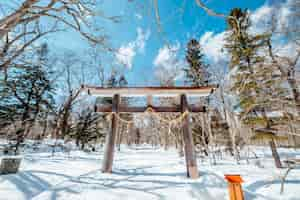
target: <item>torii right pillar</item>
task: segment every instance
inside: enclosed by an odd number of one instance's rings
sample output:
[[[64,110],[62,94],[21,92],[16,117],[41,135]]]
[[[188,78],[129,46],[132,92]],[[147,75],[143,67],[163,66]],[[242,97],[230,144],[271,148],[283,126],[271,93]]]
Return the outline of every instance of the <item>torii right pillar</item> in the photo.
[[[183,132],[184,148],[186,163],[187,173],[187,177],[194,179],[197,179],[199,176],[197,165],[196,154],[195,155],[194,144],[191,129],[189,125],[190,123],[190,118],[189,114],[186,114],[183,121]],[[181,97],[181,113],[188,111],[188,104],[186,95],[182,94]]]

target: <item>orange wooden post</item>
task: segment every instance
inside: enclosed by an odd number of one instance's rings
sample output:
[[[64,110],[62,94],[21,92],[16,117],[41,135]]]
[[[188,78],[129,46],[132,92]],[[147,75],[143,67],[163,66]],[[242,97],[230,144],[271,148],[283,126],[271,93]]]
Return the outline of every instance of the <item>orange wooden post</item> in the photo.
[[[228,182],[228,186],[230,198],[230,200],[244,200],[243,190],[242,189],[241,184],[243,181],[240,175],[225,175],[225,178]]]

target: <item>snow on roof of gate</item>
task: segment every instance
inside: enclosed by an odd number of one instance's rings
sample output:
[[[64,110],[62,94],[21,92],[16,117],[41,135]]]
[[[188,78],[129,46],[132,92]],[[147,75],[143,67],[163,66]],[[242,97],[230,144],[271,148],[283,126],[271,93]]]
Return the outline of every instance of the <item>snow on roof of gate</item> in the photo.
[[[108,97],[112,97],[113,95],[118,94],[121,96],[129,97],[132,96],[163,96],[165,97],[176,96],[184,94],[188,96],[198,96],[203,97],[208,96],[212,93],[213,93],[217,86],[210,86],[188,87],[183,86],[177,87],[119,87],[109,88],[93,86],[84,85],[83,84],[82,89],[91,95],[96,96]]]

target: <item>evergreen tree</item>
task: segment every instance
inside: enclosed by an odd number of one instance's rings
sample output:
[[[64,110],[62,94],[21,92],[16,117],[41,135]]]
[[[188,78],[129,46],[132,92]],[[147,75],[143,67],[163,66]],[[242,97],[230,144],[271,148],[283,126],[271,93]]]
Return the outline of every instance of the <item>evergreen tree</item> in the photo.
[[[270,39],[270,34],[251,34],[249,28],[251,27],[249,11],[236,8],[232,10],[228,19],[228,33],[225,47],[231,56],[230,69],[230,77],[232,81],[231,91],[236,94],[238,98],[238,104],[235,106],[241,110],[241,118],[244,123],[252,126],[255,130],[259,127],[265,128],[266,132],[270,131],[273,135],[272,126],[272,120],[268,116],[268,112],[276,110],[282,111],[282,106],[289,102],[285,100],[287,90],[283,87],[283,83],[280,77],[280,73],[267,56],[268,43]],[[276,149],[274,150],[275,145],[272,139],[270,146],[273,152],[277,153]],[[279,155],[273,156],[277,164],[278,162]]]
[[[261,53],[267,45],[270,36],[265,34],[252,35],[249,33],[250,23],[249,14],[247,10],[242,10],[237,8],[232,10],[228,19],[228,24],[229,30],[227,35],[225,48],[226,48],[231,56],[230,65],[230,69],[232,84],[231,90],[238,96],[239,102],[236,106],[242,110],[242,116],[246,117],[250,113],[258,109],[262,102],[258,102],[259,96],[262,92],[264,88],[263,81],[263,76],[266,75],[269,70],[265,69],[265,56]]]
[[[16,129],[11,139],[15,140],[15,152],[17,152],[19,146],[23,141],[31,129],[39,115],[39,114],[48,110],[53,106],[54,102],[53,96],[54,90],[50,77],[50,73],[45,68],[44,62],[46,62],[46,45],[40,48],[41,51],[37,53],[38,57],[34,60],[32,65],[26,65],[15,67],[10,67],[8,74],[9,76],[5,79],[1,77],[0,88],[1,99],[0,104],[0,121],[4,122],[6,123],[1,123],[2,129],[5,125],[14,124]]]
[[[247,121],[248,117],[252,117],[259,112],[262,115],[256,117],[266,126],[271,126],[269,119],[266,118],[266,111],[279,110],[283,104],[289,104],[286,100],[287,90],[283,86],[283,82],[280,76],[280,72],[270,61],[267,56],[268,44],[271,36],[268,34],[251,34],[249,30],[251,25],[248,11],[236,8],[231,11],[230,18],[228,18],[228,28],[229,28],[225,47],[231,56],[230,67],[230,75],[232,82],[231,90],[238,96],[239,103],[235,106],[242,110],[241,117]]]
[[[106,87],[117,87],[118,86],[118,82],[117,75],[115,72],[112,72],[110,78],[107,80]]]
[[[104,124],[100,122],[105,122],[105,118],[103,115],[99,115],[93,111],[89,109],[86,109],[81,112],[77,120],[78,122],[74,127],[69,137],[75,139],[76,145],[81,147],[79,148],[84,149],[85,149],[86,145],[91,142],[95,142],[99,140],[104,137],[106,128]]]
[[[208,66],[204,61],[204,56],[201,51],[201,47],[199,41],[192,39],[187,43],[186,60],[189,66],[183,70],[185,71],[186,83],[192,86],[204,86],[208,85],[209,81],[209,77]],[[209,143],[209,133],[207,128],[202,126],[205,124],[201,122],[207,121],[208,114],[204,116],[202,115],[194,115],[192,118],[195,124],[192,126],[193,138],[195,144],[201,146],[206,156],[208,155],[208,151],[207,147]],[[201,99],[201,104],[209,104],[209,98]]]
[[[208,65],[204,63],[203,58],[205,57],[204,56],[201,51],[201,47],[198,41],[194,39],[191,39],[188,43],[187,45],[186,60],[188,64],[188,67],[184,69],[187,83],[193,86],[201,86],[208,85],[209,80]]]
[[[128,81],[127,81],[125,76],[122,74],[120,77],[118,83],[119,81],[119,87],[127,87],[128,83]]]

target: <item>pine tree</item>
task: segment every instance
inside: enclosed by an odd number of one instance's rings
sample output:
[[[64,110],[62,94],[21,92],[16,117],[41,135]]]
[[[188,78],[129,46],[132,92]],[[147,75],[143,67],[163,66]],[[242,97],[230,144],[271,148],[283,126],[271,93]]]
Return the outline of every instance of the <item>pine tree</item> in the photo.
[[[249,14],[247,10],[242,10],[238,8],[234,8],[231,12],[227,22],[229,31],[226,39],[226,43],[225,47],[231,56],[230,65],[231,75],[230,77],[233,83],[232,84],[231,91],[238,95],[239,103],[235,106],[242,109],[242,114],[246,114],[252,111],[254,105],[256,105],[257,94],[261,88],[261,85],[258,85],[257,79],[254,68],[258,65],[264,63],[264,58],[262,55],[258,55],[258,50],[264,47],[264,40],[268,39],[268,36],[259,35],[256,37],[254,37],[249,34],[250,22]]]
[[[128,81],[127,81],[125,76],[122,74],[120,77],[118,83],[119,81],[119,87],[127,87],[128,83]]]
[[[118,85],[117,74],[114,72],[112,72],[110,77],[107,81],[106,86],[109,87],[117,87]]]
[[[266,55],[267,55],[268,44],[271,36],[268,34],[251,34],[249,28],[251,27],[249,11],[236,8],[232,10],[228,19],[228,33],[225,47],[231,56],[230,67],[230,77],[232,81],[231,91],[238,97],[238,103],[235,107],[241,110],[240,116],[243,122],[246,123],[256,129],[259,126],[271,131],[272,125],[272,121],[268,116],[268,112],[282,109],[283,104],[287,103],[285,100],[286,90],[282,85],[282,81],[278,75],[279,71],[274,67]],[[272,139],[270,146],[272,148],[272,152],[276,151],[274,142]],[[280,157],[277,155],[273,157],[275,160]]]
[[[208,66],[204,61],[204,56],[201,49],[200,43],[196,39],[192,39],[187,43],[186,60],[189,66],[183,70],[185,71],[186,83],[192,86],[204,86],[208,85],[209,81],[209,77]],[[207,149],[209,142],[209,133],[207,129],[202,122],[207,121],[208,115],[202,113],[201,115],[197,115],[193,116],[194,126],[192,127],[193,137],[194,143],[201,146],[205,155],[208,156],[208,149]],[[201,104],[208,104],[210,99],[206,98],[201,100]]]
[[[230,18],[228,18],[228,26],[229,28],[225,47],[231,56],[230,67],[230,77],[232,81],[231,91],[237,95],[239,101],[236,107],[241,109],[241,115],[243,119],[247,119],[248,116],[252,116],[251,114],[259,112],[263,114],[270,110],[279,109],[279,105],[283,105],[286,91],[282,86],[282,81],[278,75],[279,71],[275,68],[267,57],[268,42],[271,36],[268,34],[251,34],[249,30],[251,25],[248,11],[237,8],[231,11]],[[269,121],[266,117],[263,121],[264,121],[265,126],[270,126]]]
[[[187,47],[186,56],[186,60],[188,64],[188,67],[184,69],[187,83],[193,86],[202,86],[207,85],[209,80],[208,65],[204,63],[203,58],[204,60],[204,56],[201,51],[201,47],[198,41],[194,39],[192,39],[188,42]]]

